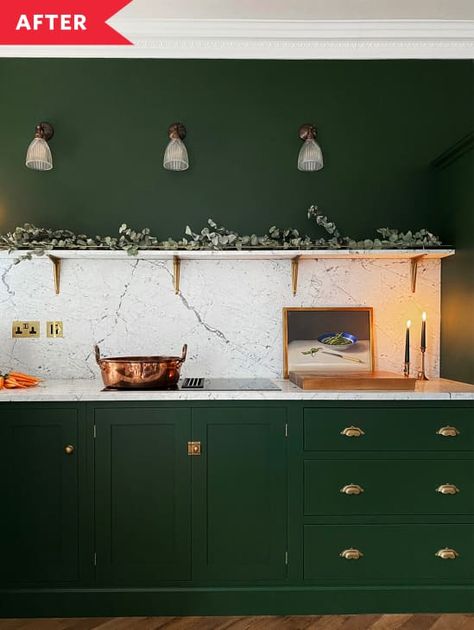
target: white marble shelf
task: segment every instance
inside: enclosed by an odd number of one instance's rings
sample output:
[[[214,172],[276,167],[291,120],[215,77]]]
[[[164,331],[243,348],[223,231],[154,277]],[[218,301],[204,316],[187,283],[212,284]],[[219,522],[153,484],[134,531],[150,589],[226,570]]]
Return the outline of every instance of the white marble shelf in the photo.
[[[426,259],[439,259],[454,255],[455,249],[324,249],[302,250],[289,249],[267,250],[260,249],[242,250],[142,250],[134,257],[121,250],[67,250],[55,249],[46,251],[45,254],[63,260],[67,259],[96,260],[172,260],[176,258],[183,260],[289,260],[297,258],[301,260],[328,259],[340,260],[357,259],[411,259],[422,256]],[[28,250],[18,250],[11,252],[0,250],[0,258],[18,259],[28,253]]]
[[[401,400],[418,401],[443,400],[474,401],[474,385],[442,379],[435,379],[425,382],[417,382],[415,392],[398,391],[304,391],[287,380],[274,379],[274,381],[282,390],[262,391],[151,391],[147,390],[123,391],[102,391],[103,385],[101,381],[90,379],[71,379],[67,380],[47,380],[35,388],[20,390],[0,390],[0,402],[66,402],[159,401],[254,400],[285,401],[364,400],[368,401],[375,400],[382,401]]]

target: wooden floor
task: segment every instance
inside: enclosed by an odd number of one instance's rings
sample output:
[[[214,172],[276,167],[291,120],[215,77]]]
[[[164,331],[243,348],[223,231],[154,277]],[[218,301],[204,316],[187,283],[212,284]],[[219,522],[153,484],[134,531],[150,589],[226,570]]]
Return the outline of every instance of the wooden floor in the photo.
[[[474,630],[474,615],[462,614],[428,615],[397,614],[393,615],[315,616],[263,617],[142,617],[39,619],[0,619],[0,630],[162,630],[339,630]]]

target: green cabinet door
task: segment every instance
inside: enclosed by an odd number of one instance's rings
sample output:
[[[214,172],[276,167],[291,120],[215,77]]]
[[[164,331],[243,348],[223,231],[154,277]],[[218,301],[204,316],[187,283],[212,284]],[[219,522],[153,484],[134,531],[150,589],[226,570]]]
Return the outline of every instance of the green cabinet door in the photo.
[[[78,576],[78,459],[80,455],[78,445],[78,412],[76,408],[25,404],[10,405],[3,403],[0,412],[0,493],[2,505],[2,516],[0,520],[0,578],[3,583],[67,582],[76,580]]]
[[[286,408],[231,406],[193,409],[193,441],[201,441],[201,455],[191,457],[193,466],[193,579],[220,581],[248,581],[280,579],[286,577],[287,521],[287,475],[285,430]]]
[[[97,577],[102,584],[153,584],[165,581],[186,580],[190,578],[191,500],[191,474],[190,459],[186,453],[190,432],[190,409],[173,407],[151,408],[120,405],[95,409],[96,439],[95,451],[96,507],[96,549]]]

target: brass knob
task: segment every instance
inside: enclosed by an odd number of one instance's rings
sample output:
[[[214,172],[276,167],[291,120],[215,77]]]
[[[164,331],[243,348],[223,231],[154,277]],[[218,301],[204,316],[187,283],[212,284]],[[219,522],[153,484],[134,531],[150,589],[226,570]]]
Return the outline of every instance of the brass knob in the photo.
[[[70,445],[66,445],[64,449],[65,453],[69,455],[74,453],[74,446]]]
[[[190,441],[187,445],[187,451],[188,455],[193,456],[197,456],[201,454],[201,442],[194,441]]]
[[[364,554],[359,550],[354,548],[350,548],[342,551],[339,555],[341,557],[347,560],[356,560],[360,559]]]
[[[364,490],[360,485],[351,483],[346,485],[342,488],[341,487],[340,492],[345,494],[348,495],[358,495],[364,492]]]
[[[351,426],[347,427],[342,430],[340,434],[349,437],[360,437],[364,435],[365,435],[365,433],[361,428],[357,427],[351,425]]]
[[[447,483],[440,485],[437,489],[436,487],[436,492],[441,494],[448,495],[452,495],[456,494],[460,492],[459,488],[456,485]]]
[[[435,554],[435,556],[440,558],[444,560],[448,559],[449,560],[453,560],[459,557],[459,553],[455,550],[450,548],[446,548],[438,550]]]
[[[449,425],[442,427],[435,433],[444,437],[454,437],[458,435],[459,435],[460,431],[455,427]]]

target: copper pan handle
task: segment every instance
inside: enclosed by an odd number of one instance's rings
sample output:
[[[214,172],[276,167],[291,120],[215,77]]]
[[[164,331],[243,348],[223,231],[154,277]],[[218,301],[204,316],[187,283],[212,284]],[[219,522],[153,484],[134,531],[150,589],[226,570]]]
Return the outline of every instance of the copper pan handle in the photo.
[[[180,363],[181,364],[185,362],[187,354],[187,348],[188,348],[187,344],[184,344],[182,350],[182,355],[179,361]]]
[[[101,365],[101,359],[99,346],[96,343],[94,346],[94,350],[96,361],[99,366]]]

